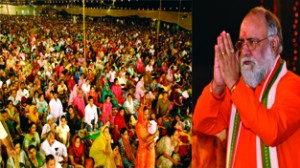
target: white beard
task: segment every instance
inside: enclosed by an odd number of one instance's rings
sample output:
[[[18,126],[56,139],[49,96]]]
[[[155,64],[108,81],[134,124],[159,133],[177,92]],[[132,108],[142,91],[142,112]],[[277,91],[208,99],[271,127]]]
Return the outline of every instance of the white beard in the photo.
[[[251,55],[249,56],[244,56],[242,57],[240,62],[241,68],[241,72],[243,79],[248,86],[252,88],[256,88],[257,85],[264,79],[267,74],[271,69],[275,61],[276,57],[276,56],[273,55],[271,50],[269,50],[265,52],[263,56],[260,60],[254,59]],[[248,64],[244,64],[245,61],[251,61],[251,63],[247,65]]]

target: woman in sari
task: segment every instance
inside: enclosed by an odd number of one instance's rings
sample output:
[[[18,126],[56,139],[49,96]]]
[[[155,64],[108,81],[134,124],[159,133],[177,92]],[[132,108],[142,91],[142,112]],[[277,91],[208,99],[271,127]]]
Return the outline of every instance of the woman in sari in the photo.
[[[84,168],[85,160],[85,147],[80,138],[77,134],[75,134],[72,139],[72,143],[68,149],[69,161],[70,165],[71,165],[75,168]]]
[[[46,122],[46,118],[47,114],[50,110],[48,103],[46,102],[44,98],[44,94],[42,93],[39,94],[39,99],[37,99],[36,104],[37,109],[39,116],[39,120],[40,118],[41,123],[45,123]]]
[[[104,125],[101,129],[100,135],[97,138],[93,143],[91,147],[89,152],[89,156],[93,158],[95,163],[94,165],[95,167],[99,167],[103,166],[105,168],[116,168],[113,153],[111,146],[111,136],[109,132],[109,127],[106,125]]]
[[[9,120],[12,122],[19,134],[22,134],[21,124],[20,119],[20,115],[16,107],[14,106],[12,101],[10,100],[7,101],[7,106],[6,110],[9,115],[8,116]]]
[[[45,155],[37,151],[35,146],[34,145],[30,145],[28,149],[28,156],[30,157],[28,157],[32,168],[38,168],[42,167],[45,163]]]
[[[182,165],[180,161],[180,157],[178,153],[179,143],[179,133],[175,128],[171,128],[167,131],[167,135],[163,136],[158,142],[156,147],[156,151],[158,155],[158,159],[157,166],[159,168],[171,168],[174,166],[178,166]]]
[[[112,122],[112,104],[110,100],[111,100],[111,97],[108,95],[107,95],[104,104],[103,102],[102,114],[100,119],[103,123],[104,126],[107,122]]]
[[[113,136],[114,142],[117,142],[121,135],[120,136],[120,132],[122,128],[126,128],[126,124],[124,115],[125,113],[124,109],[122,107],[119,112],[116,115],[114,119],[114,123]]]
[[[23,148],[28,154],[28,149],[30,145],[34,145],[35,147],[40,148],[40,141],[41,143],[40,137],[37,131],[36,132],[37,128],[37,124],[33,122],[32,121],[29,125],[29,132],[26,134],[25,135],[23,143]]]
[[[116,100],[116,96],[113,94],[111,90],[108,82],[107,81],[104,85],[102,94],[101,99],[102,102],[104,103],[106,99],[106,96],[109,95],[112,99],[112,104],[114,108],[118,107],[118,104]]]
[[[136,162],[136,157],[135,159],[134,154],[131,145],[129,137],[128,130],[126,128],[122,128],[120,132],[121,132],[121,137],[118,141],[120,146],[120,152],[123,162],[125,168],[133,168]]]
[[[85,107],[85,103],[84,94],[82,90],[80,89],[78,89],[77,94],[77,95],[74,100],[72,106],[73,104],[74,109],[79,113],[76,114],[80,116],[80,118],[84,118],[85,114],[85,110],[84,112]]]
[[[76,84],[75,80],[73,75],[70,75],[67,82],[68,91],[71,93],[73,89]]]
[[[120,154],[119,148],[119,144],[116,142],[115,143],[111,143],[111,147],[113,152],[114,162],[115,162],[116,168],[124,168],[123,162]]]
[[[15,139],[17,140],[14,140],[14,144],[15,152],[13,156],[11,156],[8,158],[6,168],[25,168],[30,167],[30,162],[29,164],[28,158],[24,150],[21,149],[21,143],[19,139]]]
[[[138,139],[139,143],[136,156],[136,168],[154,168],[155,166],[155,137],[159,136],[159,132],[158,130],[152,135],[148,132],[149,120],[148,121],[149,115],[149,110],[147,107],[141,106],[139,110],[138,111],[138,121],[136,125],[136,132]]]
[[[123,105],[123,104],[125,101],[125,99],[123,95],[122,94],[122,88],[120,84],[119,85],[119,81],[118,78],[115,78],[114,83],[112,86],[112,93],[116,96],[118,103],[118,104]]]
[[[139,81],[136,86],[135,96],[136,100],[137,98],[139,101],[142,96],[143,98],[146,91],[145,87],[144,86],[144,77],[142,77],[144,76],[140,77]]]
[[[137,73],[141,74],[145,72],[145,65],[141,56],[140,58],[138,58],[136,67],[137,71]]]
[[[74,109],[72,105],[69,105],[68,108],[67,115],[66,113],[67,122],[69,126],[71,135],[74,135],[76,131],[78,131],[80,128],[82,121],[82,119],[80,119],[79,114],[78,116]]]

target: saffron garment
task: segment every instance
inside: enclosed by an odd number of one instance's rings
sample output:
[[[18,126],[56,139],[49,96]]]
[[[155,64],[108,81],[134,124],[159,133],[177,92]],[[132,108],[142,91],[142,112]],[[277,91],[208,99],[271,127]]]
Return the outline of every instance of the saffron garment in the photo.
[[[201,95],[197,101],[193,118],[194,127],[192,128],[196,131],[211,135],[215,134],[229,127],[232,104],[234,104],[240,117],[241,125],[238,136],[238,140],[235,144],[235,150],[232,162],[232,167],[257,167],[256,144],[256,136],[258,136],[265,145],[268,146],[276,147],[279,167],[300,167],[300,161],[297,156],[300,154],[300,143],[298,143],[300,136],[300,102],[300,78],[296,75],[289,71],[281,78],[277,86],[273,105],[268,109],[258,100],[266,80],[265,78],[254,90],[247,86],[241,78],[232,94],[227,88],[223,99],[217,100],[216,98],[222,98],[212,91],[210,94],[211,85],[205,87]],[[193,151],[196,151],[197,141],[193,141]],[[279,67],[276,65],[275,70]],[[214,98],[212,94],[216,97]],[[194,160],[198,158],[193,158]]]
[[[139,142],[138,148],[136,154],[136,168],[154,168],[155,166],[155,148],[153,147],[154,148],[149,147],[149,142],[143,141],[149,136],[151,136],[149,132],[148,133],[148,129],[147,125],[149,121],[148,120],[143,118],[144,117],[143,112],[143,108],[140,108],[138,112],[138,121],[136,125],[136,132]]]
[[[196,167],[203,168],[201,167],[214,168],[225,168],[226,156],[226,141],[225,143],[220,140],[221,139],[214,135],[208,135],[204,134],[194,131],[192,134],[192,156],[192,167]]]

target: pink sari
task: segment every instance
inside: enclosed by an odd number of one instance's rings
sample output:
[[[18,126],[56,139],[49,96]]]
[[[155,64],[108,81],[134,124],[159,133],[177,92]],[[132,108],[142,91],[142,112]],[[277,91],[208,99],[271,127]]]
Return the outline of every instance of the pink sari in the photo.
[[[105,124],[109,121],[110,123],[112,119],[112,103],[108,102],[110,103],[105,102],[104,101],[102,110],[101,121],[102,121],[104,125]]]
[[[85,114],[85,104],[84,97],[81,97],[81,98],[77,96],[74,100],[73,105],[74,109],[76,109],[78,113],[81,118],[84,118]]]
[[[118,103],[122,105],[124,104],[125,100],[125,99],[122,94],[122,87],[119,85],[113,85],[112,88],[112,92],[116,97],[118,99]]]

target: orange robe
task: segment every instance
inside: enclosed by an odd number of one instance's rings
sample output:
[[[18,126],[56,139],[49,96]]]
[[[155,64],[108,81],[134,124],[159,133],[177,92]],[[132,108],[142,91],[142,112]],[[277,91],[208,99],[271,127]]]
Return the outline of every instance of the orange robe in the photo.
[[[146,137],[151,136],[147,128],[147,123],[148,121],[143,119],[143,108],[140,108],[138,114],[139,112],[138,118],[138,122],[136,125],[136,132],[139,142],[138,148],[136,152],[136,168],[155,168],[155,148],[149,148],[149,143],[148,143],[142,140],[146,138]]]
[[[193,144],[192,157],[193,158],[192,163],[192,168],[196,167],[203,168],[225,168],[226,156],[226,151],[223,149],[226,149],[226,141],[224,144],[217,136],[211,135],[207,135],[197,132],[194,131],[192,134],[192,142],[198,142]]]
[[[289,71],[288,71],[278,83],[274,104],[269,110],[258,100],[266,79],[264,79],[254,90],[247,86],[241,78],[234,91],[231,96],[229,89],[226,89],[224,100],[215,100],[210,92],[210,85],[206,86],[197,101],[193,117],[193,129],[196,131],[211,135],[215,134],[229,127],[232,101],[234,103],[238,111],[242,125],[235,159],[233,165],[238,168],[241,167],[247,167],[252,168],[256,167],[256,135],[259,136],[266,146],[276,146],[278,158],[279,167],[291,168],[300,167],[300,160],[298,157],[300,153],[300,78],[296,75]],[[196,147],[198,142],[193,140],[193,151],[197,151]],[[215,96],[219,95],[213,92]],[[194,160],[198,158],[193,158]]]

